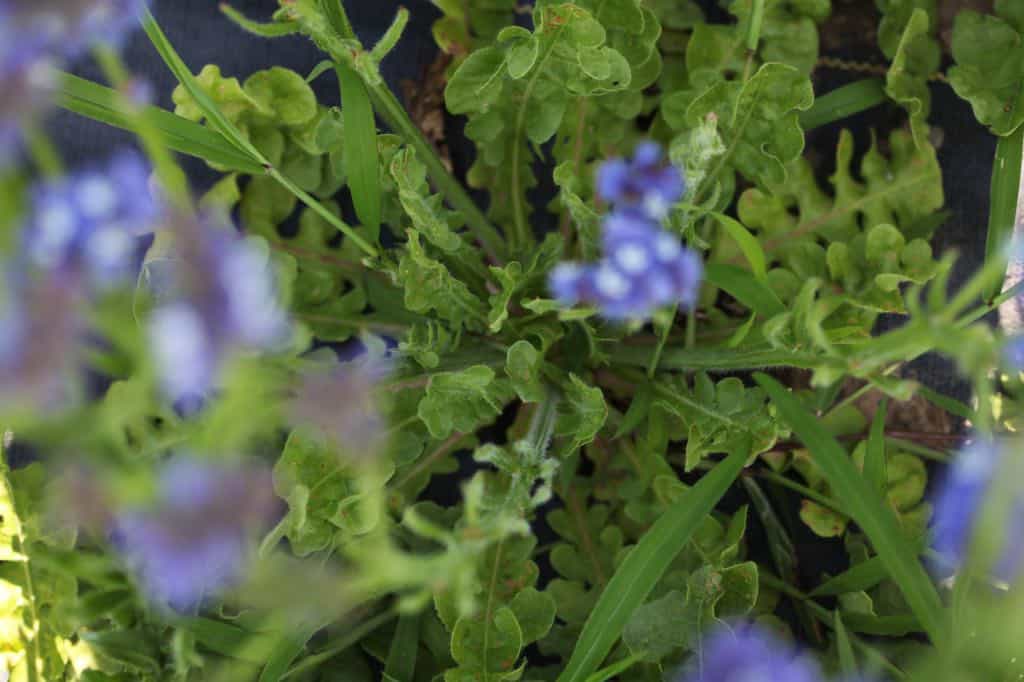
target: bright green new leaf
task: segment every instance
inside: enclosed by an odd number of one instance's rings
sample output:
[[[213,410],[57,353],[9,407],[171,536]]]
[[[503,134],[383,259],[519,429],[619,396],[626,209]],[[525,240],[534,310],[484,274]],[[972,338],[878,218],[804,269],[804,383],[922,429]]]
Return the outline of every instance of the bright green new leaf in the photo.
[[[397,186],[399,199],[406,213],[413,222],[413,227],[435,246],[447,253],[455,252],[463,246],[463,241],[452,229],[444,213],[440,197],[436,195],[430,197],[426,177],[426,167],[416,158],[415,153],[410,147],[397,152],[391,161],[390,172]]]
[[[195,78],[197,84],[217,106],[229,121],[237,122],[242,115],[253,112],[268,116],[272,115],[273,111],[267,107],[265,102],[259,101],[244,89],[237,78],[223,76],[219,66],[208,63]],[[175,114],[193,121],[202,121],[206,116],[204,111],[194,100],[184,85],[178,85],[171,96],[175,106]]]
[[[929,15],[923,10],[918,9],[914,11],[909,20],[886,78],[886,93],[909,111],[911,130],[916,144],[920,147],[925,145],[928,132],[927,120],[931,106],[931,98],[927,80],[938,68],[939,56],[935,43],[929,33]]]
[[[243,90],[257,103],[258,111],[269,111],[274,119],[282,125],[289,126],[300,126],[312,120],[317,113],[317,103],[315,95],[305,79],[293,71],[280,67],[275,67],[254,73],[244,82]]]
[[[952,50],[956,65],[947,70],[949,82],[959,96],[970,101],[977,119],[999,136],[1009,135],[1024,122],[1024,40],[1021,33],[1024,27],[1013,24],[1013,16],[1005,10],[1007,3],[1002,3],[1004,10],[999,17],[965,10],[957,14],[954,26]]]
[[[891,60],[895,58],[912,16],[916,12],[924,12],[930,23],[929,33],[934,28],[937,17],[936,0],[875,0],[882,15],[878,30],[878,43],[884,55]],[[939,47],[937,41],[931,39],[932,46],[930,50],[935,54],[936,65],[939,57]]]
[[[747,82],[725,81],[718,83],[691,103],[685,113],[685,127],[696,127],[710,113],[717,115],[719,130],[728,150],[718,162],[718,172],[723,172],[726,166],[733,167],[750,180],[760,183],[777,184],[786,181],[786,166],[797,159],[803,150],[804,138],[799,123],[799,112],[808,109],[813,103],[813,89],[808,78],[793,67],[777,63],[764,64]]]
[[[508,380],[496,377],[495,373],[489,366],[477,365],[461,371],[439,373],[432,376],[417,411],[420,418],[426,425],[433,437],[440,439],[446,438],[455,432],[470,433],[494,420],[501,412],[514,395],[512,388]]]
[[[519,340],[508,349],[506,364],[506,373],[510,380],[515,391],[524,402],[541,402],[546,395],[541,372],[544,360],[542,355],[529,341]]]
[[[484,110],[501,95],[503,80],[501,76],[506,62],[504,53],[494,46],[473,52],[461,65],[451,78],[445,90],[445,101],[448,111],[453,114],[461,114]]]
[[[418,232],[409,232],[405,251],[400,259],[397,273],[399,282],[404,288],[405,304],[410,311],[424,313],[434,310],[442,318],[456,325],[481,325],[486,316],[484,305],[480,299],[472,293],[464,282],[455,278],[444,264],[430,256],[421,243]]]
[[[570,449],[574,450],[591,442],[604,425],[608,415],[608,408],[601,389],[587,384],[575,375],[570,375],[568,383],[563,386],[564,396],[559,406],[559,416],[556,425],[556,434],[571,439]]]

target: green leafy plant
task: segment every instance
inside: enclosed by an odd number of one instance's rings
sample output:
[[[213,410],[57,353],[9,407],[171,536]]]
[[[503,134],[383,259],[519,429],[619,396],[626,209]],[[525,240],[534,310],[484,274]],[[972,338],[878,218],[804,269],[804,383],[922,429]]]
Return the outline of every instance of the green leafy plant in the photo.
[[[714,670],[723,642],[742,643],[729,665],[767,645],[756,664],[783,675],[807,665],[767,632],[798,641],[828,674],[902,680],[1012,679],[1022,673],[1019,561],[1020,472],[998,455],[1015,448],[1021,404],[1021,341],[993,331],[980,320],[1022,292],[1002,287],[1020,183],[1024,12],[1011,0],[956,15],[949,61],[940,42],[946,17],[935,0],[877,0],[877,38],[886,72],[824,92],[816,75],[838,8],[822,0],[552,0],[437,0],[431,31],[440,53],[429,95],[463,123],[473,162],[454,171],[386,83],[380,66],[399,45],[412,13],[404,8],[372,46],[357,38],[358,2],[282,0],[272,16],[255,19],[222,4],[226,23],[260,39],[305,36],[324,54],[300,73],[278,66],[245,74],[185,61],[147,11],[144,32],[177,81],[171,112],[135,100],[132,76],[104,35],[90,42],[108,85],[60,72],[49,92],[21,98],[29,72],[0,81],[28,108],[11,128],[30,162],[0,166],[5,291],[0,293],[0,425],[4,458],[0,502],[0,674],[20,681],[379,680],[394,682],[693,680]],[[950,292],[955,254],[935,254],[932,239],[948,216],[939,141],[928,121],[945,86],[967,101],[997,140],[984,264]],[[101,171],[68,174],[31,117],[48,96],[64,109],[136,133],[145,155]],[[931,351],[951,357],[974,390],[970,406],[921,385],[901,367]],[[951,455],[968,436],[895,422],[903,404],[972,425],[971,445]],[[139,268],[115,281],[113,256],[126,228],[153,234]],[[220,177],[195,197],[173,153],[196,156]],[[883,127],[865,132],[846,118],[877,106],[889,110]],[[834,151],[812,130],[842,124]],[[105,204],[124,204],[130,219],[102,219]],[[0,143],[5,139],[8,101],[0,97]]]

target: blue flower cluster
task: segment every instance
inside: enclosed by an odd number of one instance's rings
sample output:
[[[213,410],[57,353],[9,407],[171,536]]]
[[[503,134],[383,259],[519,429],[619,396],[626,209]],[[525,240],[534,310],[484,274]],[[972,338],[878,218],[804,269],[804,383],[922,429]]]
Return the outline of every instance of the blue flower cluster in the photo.
[[[981,516],[987,503],[994,498],[995,487],[1000,479],[1001,474],[1013,473],[1004,471],[1007,459],[1004,446],[990,440],[980,440],[971,444],[959,453],[952,463],[934,501],[934,513],[932,525],[932,547],[943,560],[934,562],[936,571],[942,574],[948,574],[962,566],[966,560]],[[1009,497],[1006,522],[1001,525],[1000,552],[991,568],[993,576],[1005,582],[1012,583],[1024,572],[1024,487],[1017,484]]]
[[[60,179],[42,182],[34,188],[17,261],[0,267],[5,285],[0,301],[0,397],[5,403],[13,399],[25,405],[56,407],[68,396],[67,379],[81,353],[77,350],[81,335],[80,305],[92,292],[103,291],[134,277],[140,236],[153,230],[161,215],[161,208],[148,189],[149,165],[133,151],[117,154],[107,167],[86,170]]]
[[[164,301],[151,315],[149,330],[154,357],[166,394],[187,409],[196,404],[214,388],[224,365],[234,351],[241,349],[273,350],[291,338],[290,320],[278,297],[275,274],[268,252],[245,240],[232,227],[181,217],[172,228],[177,254],[173,262],[169,292],[156,292]]]
[[[42,58],[59,57],[73,60],[94,45],[101,44],[120,47],[126,37],[139,23],[139,19],[147,4],[146,0],[0,0],[0,16],[3,20],[3,31],[0,35],[5,39],[4,56],[22,63],[27,63]]]
[[[97,286],[102,287],[122,282],[136,271],[138,237],[151,233],[162,214],[162,209],[149,190],[149,165],[137,152],[127,151],[116,154],[107,167],[91,169],[37,185],[33,194],[33,209],[24,232],[24,246],[27,262],[35,269],[81,275]]]
[[[138,18],[146,5],[146,0],[0,0],[0,167],[9,157],[19,139],[18,124],[45,107],[55,79],[54,65],[65,59],[74,59],[95,44],[105,44],[119,47],[131,29],[138,25]]]
[[[694,661],[678,680],[678,682],[819,682],[824,678],[813,659],[801,655],[791,646],[764,628],[750,624],[742,623],[731,627],[721,627],[703,640],[699,660]]]
[[[158,475],[156,498],[150,506],[121,511],[113,521],[113,540],[150,599],[179,611],[190,609],[230,587],[243,577],[247,565],[248,531],[265,523],[274,508],[273,493],[269,475],[262,470],[205,462],[194,457],[178,456],[164,464]]]
[[[670,207],[683,196],[685,185],[681,172],[673,166],[664,164],[662,151],[657,144],[648,142],[639,146],[632,160],[617,159],[605,163],[599,170],[597,180],[598,196],[615,207],[603,222],[602,246],[604,257],[596,264],[562,263],[552,271],[549,284],[555,298],[565,305],[583,303],[595,305],[610,319],[647,319],[659,307],[670,305],[695,306],[704,267],[698,255],[681,244],[678,238],[662,229],[659,222],[667,216]]]

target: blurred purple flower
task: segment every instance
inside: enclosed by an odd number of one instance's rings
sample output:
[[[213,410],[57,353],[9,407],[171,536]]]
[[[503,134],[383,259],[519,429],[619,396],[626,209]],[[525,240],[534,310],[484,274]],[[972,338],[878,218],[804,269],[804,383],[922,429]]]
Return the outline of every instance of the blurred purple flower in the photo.
[[[113,540],[150,599],[179,611],[186,611],[219,594],[243,578],[245,573],[249,532],[266,523],[275,506],[270,476],[265,470],[211,463],[188,457],[178,456],[166,462],[159,471],[156,497],[150,505],[119,512],[114,522]]]
[[[79,303],[76,285],[67,278],[56,275],[33,277],[0,269],[0,280],[3,284],[0,294],[0,405],[28,406],[38,409],[57,409],[69,399],[69,377],[74,371],[79,357],[78,343],[80,339],[82,322],[77,309]]]
[[[597,173],[596,189],[599,197],[608,202],[614,204],[617,211],[639,217],[644,217],[657,221],[664,218],[673,204],[680,200],[685,191],[685,182],[680,169],[664,163],[662,149],[658,144],[648,141],[638,145],[631,160],[615,159],[603,163]]]
[[[75,59],[95,44],[104,44],[119,48],[130,31],[138,26],[138,18],[146,5],[146,0],[0,0],[0,168],[11,159],[20,140],[19,125],[46,109],[56,81],[56,72],[53,67],[63,59]]]
[[[1016,335],[1008,339],[1003,348],[1003,356],[1005,364],[1012,369],[1019,371],[1024,371],[1024,335]]]
[[[24,248],[29,263],[39,270],[83,274],[91,283],[103,287],[122,282],[134,274],[138,237],[152,231],[161,214],[161,209],[149,190],[149,165],[140,155],[132,151],[125,151],[114,156],[106,167],[89,169],[55,180],[40,183],[33,192],[33,209],[24,232]]]
[[[688,669],[678,678],[677,682],[819,682],[824,679],[817,664],[810,658],[799,654],[793,647],[766,629],[756,625],[744,623],[730,627],[722,626],[703,640],[700,657],[695,657]]]
[[[213,388],[225,361],[235,350],[272,350],[287,342],[291,333],[290,322],[277,294],[275,274],[269,255],[252,242],[243,240],[233,228],[182,217],[172,224],[175,253],[171,262],[170,282],[162,282],[173,290],[154,292],[163,303],[152,313],[149,329],[155,361],[166,392],[173,400],[201,398]]]
[[[657,308],[668,305],[680,305],[691,309],[696,303],[703,271],[702,263],[695,253],[681,245],[678,238],[647,221],[614,213],[605,220],[603,240],[604,259],[593,265],[562,264],[551,272],[550,287],[556,299],[568,306],[582,302],[598,306],[606,317],[613,319],[648,318]]]
[[[290,419],[295,426],[309,425],[314,427],[335,443],[344,453],[359,457],[372,457],[382,444],[384,421],[380,412],[375,389],[389,369],[382,361],[364,359],[346,363],[323,373],[310,372],[304,376],[289,404]]]
[[[943,559],[934,562],[935,571],[947,575],[963,565],[971,548],[972,540],[985,505],[993,496],[993,488],[1006,461],[1004,448],[990,440],[978,440],[962,450],[952,462],[935,498],[932,526],[932,547]],[[1004,582],[1013,582],[1024,570],[1024,489],[1018,485],[1009,501],[1005,526],[1001,529],[1000,552],[992,569],[993,575]]]
[[[146,0],[0,0],[0,14],[7,28],[8,51],[23,61],[33,60],[42,56],[76,58],[94,45],[103,44],[119,48],[129,33],[139,25],[139,18],[147,4]]]
[[[21,140],[20,128],[24,122],[38,116],[47,108],[56,79],[56,72],[48,60],[23,61],[17,54],[12,54],[12,40],[3,12],[0,7],[0,170],[11,164]]]

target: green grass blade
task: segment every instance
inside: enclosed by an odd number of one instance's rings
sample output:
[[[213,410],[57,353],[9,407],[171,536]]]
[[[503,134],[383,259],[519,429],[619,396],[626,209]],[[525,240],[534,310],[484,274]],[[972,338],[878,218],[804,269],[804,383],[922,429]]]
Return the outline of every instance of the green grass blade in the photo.
[[[272,168],[268,172],[274,179],[291,192],[300,200],[326,221],[344,234],[347,238],[352,240],[359,248],[372,257],[376,257],[378,255],[375,247],[370,244],[358,233],[342,221],[333,213],[321,204],[313,197],[299,187],[276,169]]]
[[[376,123],[368,92],[361,78],[348,66],[338,63],[336,69],[341,91],[342,112],[345,134],[344,164],[348,183],[356,213],[374,243],[379,242],[382,204],[382,192],[380,182],[380,162],[377,141]]]
[[[273,678],[273,682],[279,679],[288,679],[317,667],[329,660],[341,654],[357,644],[386,623],[395,618],[397,614],[395,610],[387,610],[377,614],[341,633],[331,640],[315,653],[309,655],[286,671],[278,678]],[[259,682],[271,682],[271,678],[265,680],[261,677]],[[299,635],[305,637],[305,629]],[[322,626],[326,627],[327,623]]]
[[[572,655],[558,682],[584,682],[597,670],[619,638],[628,620],[636,608],[641,605],[680,550],[684,547],[698,527],[739,475],[749,455],[749,447],[741,447],[704,476],[694,487],[685,492],[677,502],[655,522],[626,557],[608,583],[588,618]]]
[[[1005,249],[1011,237],[1016,220],[1016,212],[1019,189],[1022,157],[1024,153],[1024,129],[1019,127],[1015,132],[998,140],[991,178],[988,228],[986,240],[986,262],[1003,261],[1002,271],[1005,272]],[[993,281],[983,294],[984,300],[989,301],[1000,292],[1004,281],[1002,277],[997,281]]]
[[[293,662],[303,651],[309,641],[326,623],[311,621],[290,628],[289,635],[279,640],[271,652],[258,678],[258,682],[277,682],[286,677]]]
[[[773,291],[748,271],[736,266],[718,263],[711,263],[705,267],[705,278],[708,282],[725,291],[752,311],[758,313],[762,318],[766,319],[785,312],[786,308],[776,296]]]
[[[711,212],[710,215],[716,219],[737,244],[749,263],[756,279],[767,288],[767,263],[763,249],[758,239],[753,236],[744,225],[727,215],[717,212]]]
[[[922,626],[912,614],[882,616],[866,613],[847,612],[844,616],[846,625],[851,631],[861,634],[889,637],[903,637],[913,633],[923,632]]]
[[[419,640],[419,628],[420,618],[419,614],[403,614],[399,620],[390,647],[383,678],[387,682],[412,682],[415,674]]]
[[[650,383],[643,383],[638,388],[613,438],[618,439],[631,433],[637,429],[648,416],[654,397],[654,393]]]
[[[587,678],[586,682],[606,682],[621,674],[642,660],[642,654],[633,654],[611,665],[596,672]]]
[[[774,379],[762,373],[756,373],[755,379],[767,392],[778,409],[781,419],[789,425],[808,449],[844,508],[867,535],[890,576],[898,585],[917,619],[936,644],[944,639],[942,604],[933,583],[912,549],[913,545],[906,536],[889,506],[859,473],[845,450],[797,400],[792,394]]]
[[[830,596],[836,596],[853,592],[866,591],[876,586],[886,578],[887,574],[886,568],[880,557],[876,556],[853,566],[847,570],[823,583],[809,593],[811,597]]]
[[[147,11],[143,23],[144,30],[165,63],[203,112],[210,124],[226,138],[232,145],[252,159],[264,166],[270,165],[266,159],[224,115],[198,84],[193,74],[175,50],[159,26],[152,14]]]
[[[805,132],[848,117],[883,103],[887,100],[884,81],[878,78],[871,78],[853,82],[836,89],[816,99],[812,107],[800,114],[800,123]]]
[[[753,0],[750,22],[746,42],[747,49],[752,52],[756,50],[759,42],[764,18],[765,8],[765,0]]]
[[[863,471],[865,478],[878,494],[884,498],[887,487],[886,452],[885,435],[885,423],[887,414],[888,398],[883,398],[880,402],[875,413],[868,439]]]
[[[191,155],[217,165],[249,174],[263,173],[263,167],[239,151],[220,134],[203,126],[156,107],[146,107],[144,114],[155,129],[159,131],[165,144],[175,151]],[[130,117],[124,114],[116,105],[116,94],[114,90],[71,74],[62,74],[56,95],[57,103],[65,109],[108,125],[128,130],[132,128]]]
[[[836,640],[840,670],[843,676],[852,680],[857,672],[855,657],[850,639],[838,610],[834,614]]]
[[[950,413],[961,418],[974,421],[977,418],[972,408],[965,404],[953,398],[944,395],[926,386],[922,385],[918,388],[918,392],[928,401]]]
[[[262,665],[267,661],[279,639],[272,633],[251,632],[233,624],[203,617],[189,617],[175,624],[187,630],[205,647],[222,655],[257,665]]]
[[[261,165],[267,173],[328,222],[342,232],[366,253],[373,257],[377,256],[377,249],[328,210],[313,197],[299,188],[296,184],[273,167],[240,131],[224,115],[202,89],[191,72],[174,49],[152,16],[148,11],[143,24],[148,36],[160,55],[177,79],[186,89],[206,116],[208,122],[242,153]]]
[[[690,349],[675,347],[665,349],[659,361],[659,369],[666,370],[699,371],[739,371],[760,369],[770,367],[792,367],[812,369],[818,365],[820,358],[809,353],[772,348],[763,344],[755,346],[735,348],[700,348]],[[612,358],[614,364],[647,368],[653,348],[648,346],[635,346],[623,345],[616,349]]]

